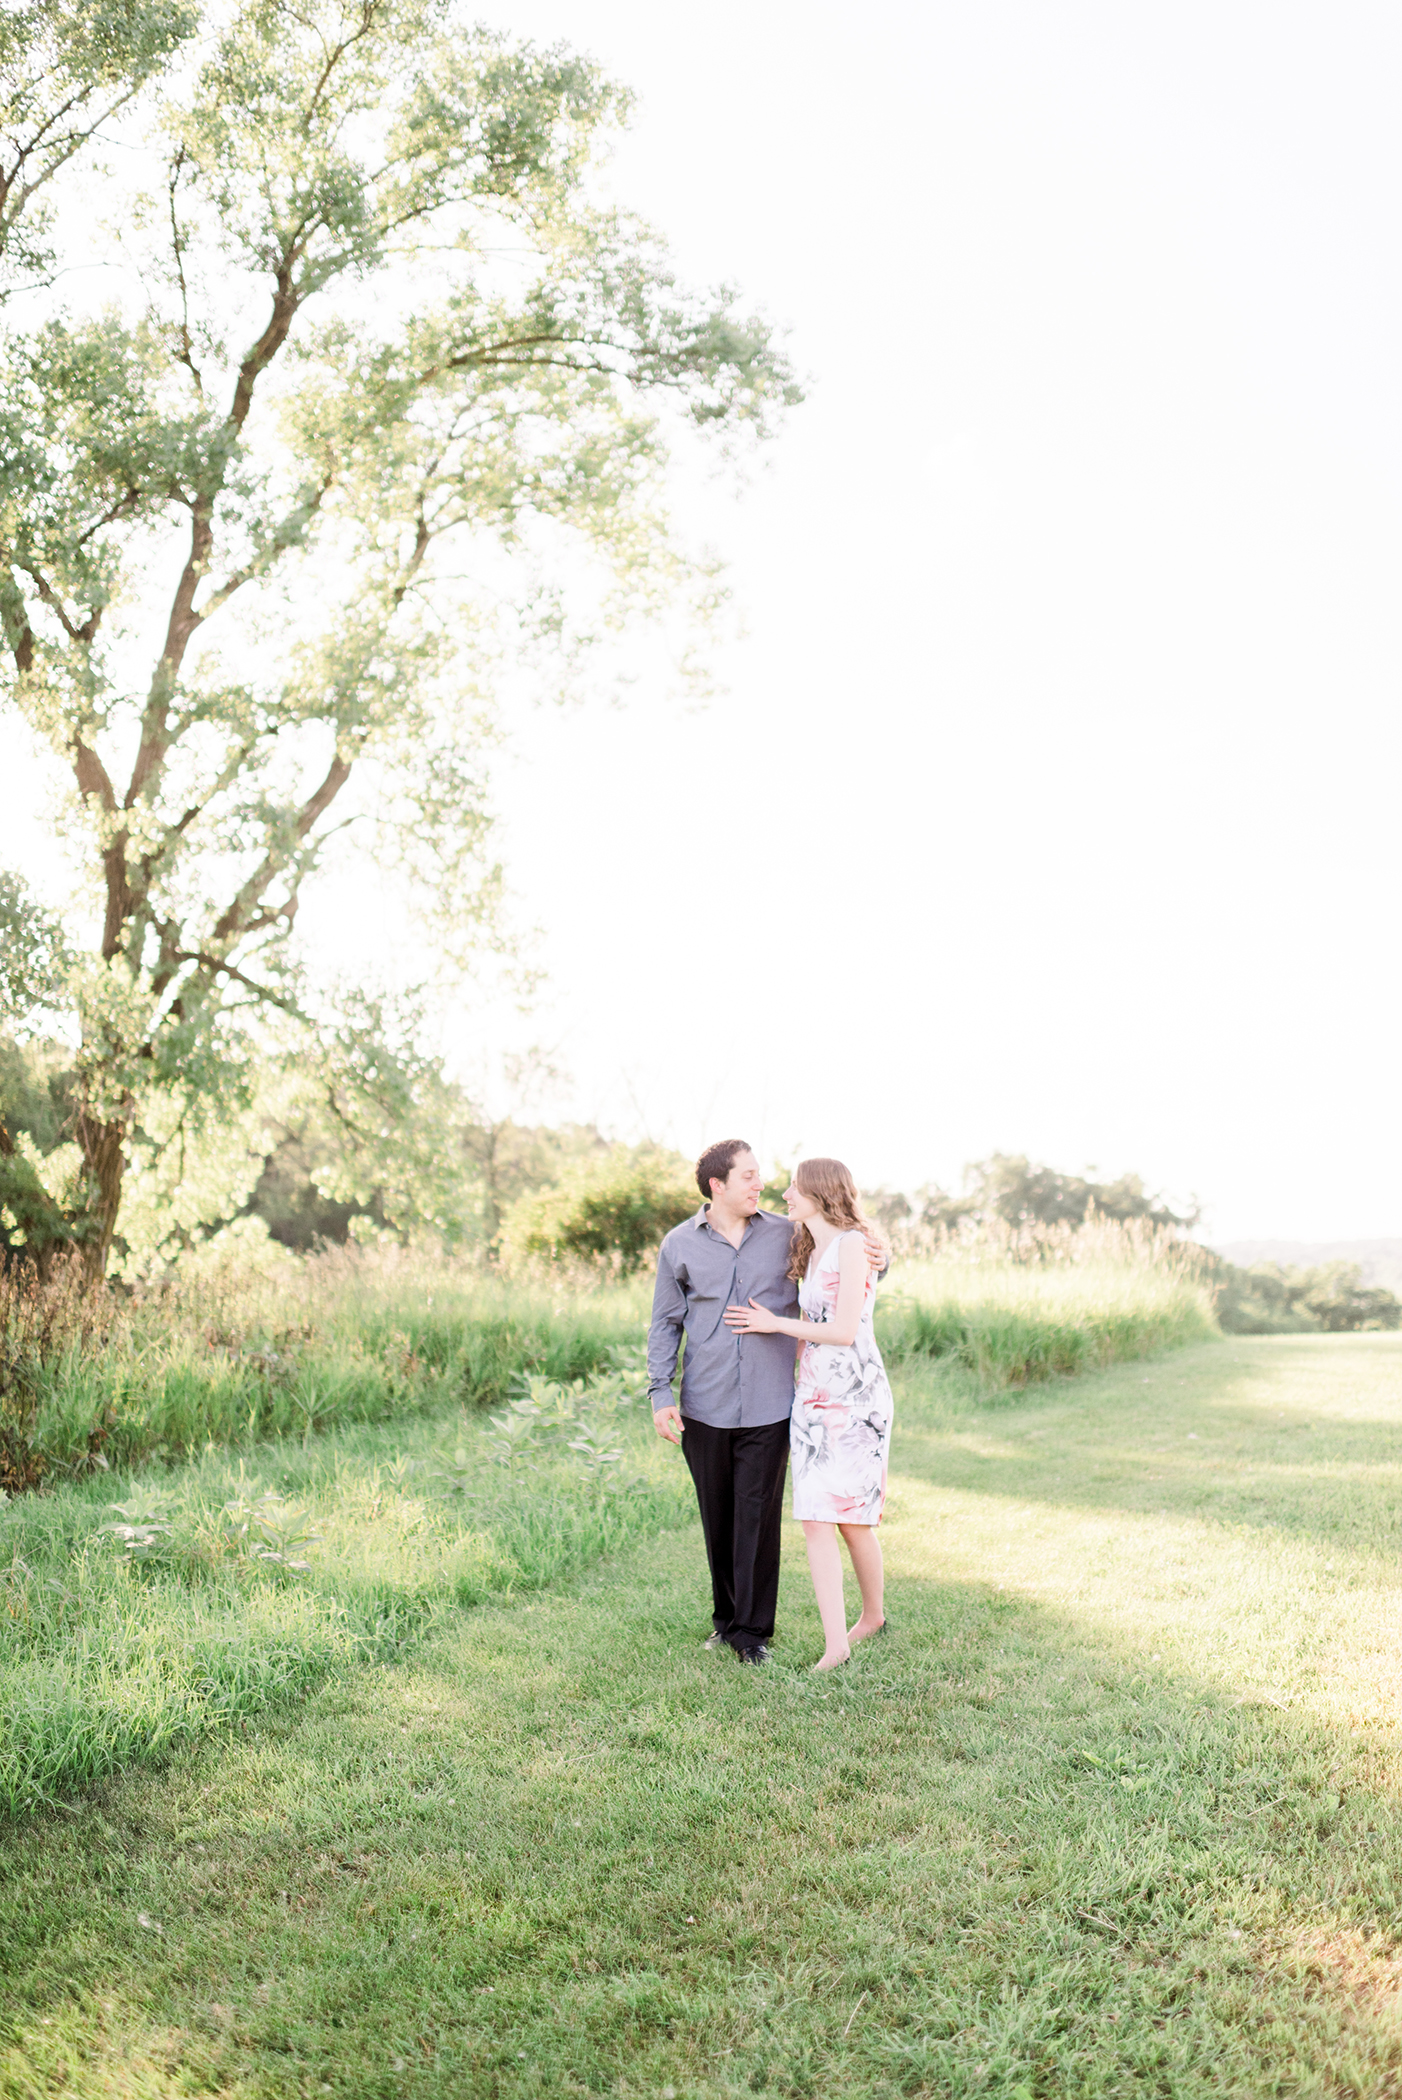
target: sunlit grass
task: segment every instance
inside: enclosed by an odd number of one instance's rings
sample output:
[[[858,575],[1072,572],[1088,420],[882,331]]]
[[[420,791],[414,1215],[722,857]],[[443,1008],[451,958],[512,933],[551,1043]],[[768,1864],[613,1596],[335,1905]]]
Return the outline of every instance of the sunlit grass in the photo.
[[[302,1444],[261,1445],[239,1459],[213,1448],[195,1463],[138,1476],[100,1475],[0,1509],[0,1811],[24,1812],[133,1763],[146,1762],[307,1691],[330,1671],[396,1652],[454,1610],[557,1581],[605,1553],[686,1518],[691,1488],[666,1462],[641,1398],[619,1426],[623,1460],[601,1480],[564,1461],[508,1474],[489,1456],[489,1425],[464,1414],[347,1430]],[[253,1505],[271,1489],[320,1536],[305,1548],[305,1574],[256,1560],[224,1512],[231,1499]],[[106,1528],[125,1517],[156,1520],[155,1558],[134,1562]]]
[[[203,1461],[136,1482],[105,1470],[9,1512],[0,1535],[6,1615],[0,1647],[0,1801],[21,1810],[297,1695],[334,1670],[418,1634],[446,1609],[558,1575],[685,1512],[675,1477],[664,1490],[644,1424],[632,1442],[651,1478],[630,1500],[584,1495],[573,1478],[503,1480],[470,1421],[457,1424],[484,1517],[464,1506],[460,1482],[428,1478],[446,1403],[495,1403],[528,1368],[568,1377],[591,1372],[620,1338],[637,1336],[646,1314],[646,1283],[588,1291],[510,1286],[424,1262],[330,1257],[300,1266],[295,1300],[284,1277],[237,1272],[131,1304],[93,1338],[46,1363],[34,1435],[59,1467],[91,1450],[95,1422],[107,1463],[206,1447]],[[882,1334],[893,1357],[942,1355],[989,1387],[1181,1339],[1182,1286],[1152,1271],[1037,1271],[949,1266],[906,1270],[882,1308]],[[232,1560],[220,1524],[224,1502],[271,1488],[299,1499],[323,1535],[302,1580]],[[134,1493],[175,1526],[157,1564],[131,1565],[102,1528]],[[253,1443],[297,1431],[301,1448]],[[219,1445],[244,1445],[236,1470]],[[352,1424],[389,1422],[379,1434]]]
[[[0,2092],[376,2096],[565,2095],[981,2100],[1200,2100],[1389,2095],[1402,2084],[1402,1827],[1394,1771],[1402,1688],[1396,1653],[1402,1342],[1381,1336],[1222,1342],[981,1406],[964,1379],[936,1365],[900,1374],[887,1552],[892,1630],[832,1681],[809,1674],[822,1642],[797,1535],[788,1536],[775,1665],[754,1673],[702,1648],[708,1590],[695,1527],[656,1538],[548,1594],[491,1598],[391,1664],[332,1677],[295,1713],[273,1708],[238,1733],[11,1830],[0,1871]]]
[[[567,1379],[592,1373],[624,1339],[636,1343],[647,1321],[648,1285],[512,1286],[418,1258],[368,1260],[351,1254],[284,1266],[286,1273],[231,1272],[117,1306],[42,1359],[34,1438],[49,1461],[49,1493],[16,1501],[0,1518],[0,1802],[20,1811],[301,1694],[328,1674],[420,1634],[446,1611],[552,1579],[687,1513],[689,1496],[651,1438],[641,1397],[627,1441],[631,1494],[598,1491],[566,1466],[509,1477],[492,1463],[478,1415],[531,1371]],[[943,1388],[982,1392],[1193,1335],[1197,1303],[1154,1269],[1058,1272],[950,1266],[903,1272],[880,1308],[881,1333],[893,1360],[939,1356]],[[224,1504],[273,1489],[300,1505],[323,1536],[296,1579],[232,1551]],[[154,1560],[135,1566],[105,1529],[116,1516],[169,1522]],[[464,1451],[457,1467],[445,1465],[444,1440]]]

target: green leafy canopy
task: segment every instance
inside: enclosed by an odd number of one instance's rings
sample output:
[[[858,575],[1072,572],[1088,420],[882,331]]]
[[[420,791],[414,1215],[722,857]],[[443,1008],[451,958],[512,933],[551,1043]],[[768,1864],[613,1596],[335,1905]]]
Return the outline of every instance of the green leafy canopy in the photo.
[[[495,930],[500,881],[490,853],[489,762],[498,679],[532,651],[567,682],[578,650],[611,625],[712,589],[708,571],[679,548],[666,509],[669,437],[687,425],[726,444],[765,436],[798,390],[769,328],[725,290],[699,297],[679,285],[651,229],[603,201],[596,169],[629,99],[588,60],[474,27],[449,0],[251,0],[221,9],[71,1],[67,8],[13,10],[0,37],[0,98],[15,130],[0,225],[11,282],[35,267],[34,212],[52,200],[45,231],[61,263],[103,262],[11,297],[0,333],[0,610],[10,698],[66,764],[99,934],[71,979],[82,1036],[79,1139],[102,1196],[101,1258],[115,1225],[126,1146],[151,1091],[207,1097],[243,1082],[238,1036],[270,1008],[306,1018],[314,1003],[291,936],[303,886],[347,823],[372,834],[379,862],[434,911],[439,950],[456,961]],[[115,139],[97,248],[81,202],[102,137]],[[85,307],[73,285],[109,288]]]

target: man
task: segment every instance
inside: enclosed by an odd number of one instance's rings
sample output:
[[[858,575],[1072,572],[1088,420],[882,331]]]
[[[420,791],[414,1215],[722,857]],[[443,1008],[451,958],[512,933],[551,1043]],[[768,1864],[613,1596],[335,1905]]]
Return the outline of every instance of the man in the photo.
[[[703,1201],[697,1213],[667,1235],[659,1253],[647,1358],[655,1428],[667,1441],[680,1442],[697,1492],[713,1588],[713,1631],[706,1646],[730,1645],[745,1664],[763,1664],[773,1635],[780,1560],[780,1531],[794,1387],[795,1343],[783,1335],[734,1334],[724,1324],[724,1307],[753,1299],[786,1319],[798,1314],[797,1286],[786,1274],[792,1227],[787,1219],[759,1209],[764,1177],[750,1145],[736,1138],[711,1145],[696,1163],[696,1178]],[[680,1408],[673,1401],[672,1384],[683,1331],[686,1337]],[[874,1264],[885,1261],[878,1242],[870,1241]]]

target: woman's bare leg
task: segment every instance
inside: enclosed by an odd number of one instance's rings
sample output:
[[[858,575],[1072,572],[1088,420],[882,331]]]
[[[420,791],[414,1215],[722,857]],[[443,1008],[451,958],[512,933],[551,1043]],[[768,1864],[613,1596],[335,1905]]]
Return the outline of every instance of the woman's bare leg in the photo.
[[[831,1523],[805,1521],[803,1525],[810,1569],[825,1636],[825,1653],[816,1668],[831,1668],[848,1660],[850,1652],[846,1631],[842,1565],[836,1527]]]
[[[876,1632],[884,1622],[883,1578],[883,1558],[875,1526],[863,1525],[841,1525],[840,1529],[846,1542],[861,1591],[862,1612],[848,1634],[848,1642],[855,1642]]]

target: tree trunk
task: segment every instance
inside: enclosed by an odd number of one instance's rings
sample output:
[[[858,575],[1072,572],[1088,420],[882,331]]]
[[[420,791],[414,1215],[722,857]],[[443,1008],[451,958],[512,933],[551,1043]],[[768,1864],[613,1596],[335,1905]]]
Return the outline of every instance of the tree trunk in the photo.
[[[78,1137],[87,1165],[97,1184],[98,1198],[94,1214],[98,1230],[83,1245],[84,1273],[91,1282],[101,1281],[104,1276],[120,1205],[125,1162],[124,1146],[127,1133],[126,1122],[119,1120],[95,1121],[80,1113],[78,1121]]]

